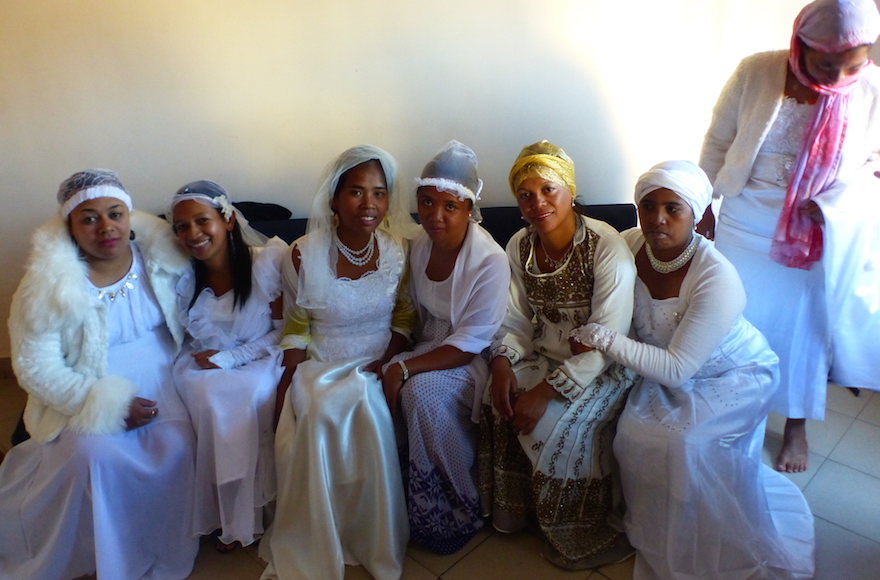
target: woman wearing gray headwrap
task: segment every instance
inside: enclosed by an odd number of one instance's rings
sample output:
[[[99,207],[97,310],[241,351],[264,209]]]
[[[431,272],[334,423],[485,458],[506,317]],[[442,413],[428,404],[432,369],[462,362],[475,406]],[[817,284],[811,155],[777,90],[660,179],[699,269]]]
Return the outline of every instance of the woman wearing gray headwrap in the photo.
[[[20,579],[70,579],[97,572],[100,577],[134,580],[145,578],[175,580],[188,576],[199,544],[192,534],[194,439],[188,413],[176,391],[171,374],[173,359],[183,340],[183,329],[176,315],[175,283],[189,267],[187,258],[176,248],[167,224],[151,216],[131,211],[132,200],[113,171],[90,169],[73,175],[59,188],[60,215],[37,230],[26,272],[13,298],[9,323],[13,366],[20,384],[29,394],[24,420],[32,438],[13,448],[0,467],[0,577]]]
[[[417,181],[416,201],[423,232],[413,240],[410,255],[411,290],[419,310],[418,339],[412,350],[393,358],[383,373],[383,384],[388,404],[397,419],[412,541],[437,553],[448,554],[463,548],[482,526],[475,471],[478,433],[479,405],[489,372],[481,353],[487,348],[504,317],[510,274],[503,250],[478,223],[478,202],[482,184],[477,173],[477,157],[471,149],[458,141],[449,141],[425,167]]]
[[[880,389],[880,308],[880,268],[876,267],[880,249],[880,182],[874,176],[880,143],[880,70],[869,60],[869,50],[880,34],[880,14],[874,0],[817,0],[805,6],[796,19],[789,50],[760,53],[743,60],[720,94],[701,151],[700,165],[713,183],[715,197],[723,197],[717,224],[710,209],[700,224],[700,231],[715,239],[716,246],[737,268],[748,298],[744,316],[760,330],[780,359],[780,385],[771,410],[787,417],[783,445],[775,464],[779,471],[802,472],[809,466],[805,419],[823,420],[828,379],[842,385]]]
[[[406,262],[407,236],[415,226],[407,209],[409,199],[398,192],[396,163],[388,153],[369,144],[344,150],[325,171],[309,219],[307,235],[295,241],[282,266],[284,321],[282,342],[286,370],[278,389],[278,422],[275,443],[277,494],[275,519],[260,544],[260,555],[270,563],[262,578],[343,580],[346,565],[361,565],[377,580],[397,580],[401,575],[408,538],[407,517],[392,420],[377,372],[383,363],[402,348],[414,323],[414,312],[403,285]]]
[[[742,317],[746,297],[735,269],[704,237],[694,232],[695,216],[701,216],[711,200],[712,189],[704,172],[690,161],[671,161],[659,164],[641,176],[634,191],[641,226],[623,233],[634,255],[639,278],[636,285],[633,324],[635,339],[592,322],[571,332],[574,350],[597,350],[641,375],[620,418],[613,449],[620,465],[626,510],[626,532],[637,553],[635,580],[714,578],[736,579],[767,578],[813,578],[813,525],[810,510],[796,485],[762,463],[761,453],[769,404],[778,386],[778,360],[761,334]]]

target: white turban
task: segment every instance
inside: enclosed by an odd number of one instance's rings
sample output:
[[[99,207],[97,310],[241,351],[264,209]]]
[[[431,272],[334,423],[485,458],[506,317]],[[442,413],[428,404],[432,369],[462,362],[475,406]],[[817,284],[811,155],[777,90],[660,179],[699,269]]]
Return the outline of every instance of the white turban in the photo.
[[[693,162],[682,160],[674,160],[659,163],[640,176],[635,186],[634,199],[637,206],[644,197],[653,191],[663,188],[673,191],[687,203],[693,210],[695,221],[700,220],[706,208],[711,203],[713,189],[704,171]]]

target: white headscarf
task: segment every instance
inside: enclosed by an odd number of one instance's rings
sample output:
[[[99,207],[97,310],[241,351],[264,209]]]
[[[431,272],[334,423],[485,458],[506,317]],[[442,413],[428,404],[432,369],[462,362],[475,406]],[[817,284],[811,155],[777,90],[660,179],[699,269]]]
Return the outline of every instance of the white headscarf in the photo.
[[[326,301],[327,289],[337,276],[336,269],[337,253],[333,243],[334,215],[331,205],[340,179],[345,172],[357,166],[372,160],[379,161],[384,174],[389,198],[389,205],[386,215],[378,229],[398,239],[411,239],[421,230],[413,220],[409,210],[409,197],[400,195],[397,190],[397,163],[389,153],[373,145],[363,144],[351,148],[343,152],[324,170],[307,225],[307,235],[296,242],[304,267],[300,270],[297,294],[297,304],[306,308],[323,307]]]
[[[693,162],[684,160],[673,160],[657,164],[640,176],[635,186],[634,199],[637,206],[644,197],[653,191],[663,188],[673,191],[687,203],[693,211],[695,222],[701,219],[706,208],[711,203],[713,190],[708,178],[703,170]]]

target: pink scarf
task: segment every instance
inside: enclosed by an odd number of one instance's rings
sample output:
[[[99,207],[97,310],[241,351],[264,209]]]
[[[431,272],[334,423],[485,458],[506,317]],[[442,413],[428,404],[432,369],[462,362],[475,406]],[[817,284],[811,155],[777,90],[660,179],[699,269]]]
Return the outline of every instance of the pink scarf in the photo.
[[[880,15],[873,0],[817,0],[804,8],[795,20],[789,56],[789,65],[798,82],[820,94],[813,118],[805,130],[788,187],[784,204],[771,246],[770,255],[773,260],[788,267],[808,269],[822,257],[823,240],[821,227],[798,210],[833,183],[837,176],[842,146],[847,128],[847,113],[851,93],[858,79],[858,74],[849,77],[842,86],[830,87],[818,85],[807,75],[802,62],[801,41],[814,50],[831,53],[837,53],[874,42],[880,32]]]

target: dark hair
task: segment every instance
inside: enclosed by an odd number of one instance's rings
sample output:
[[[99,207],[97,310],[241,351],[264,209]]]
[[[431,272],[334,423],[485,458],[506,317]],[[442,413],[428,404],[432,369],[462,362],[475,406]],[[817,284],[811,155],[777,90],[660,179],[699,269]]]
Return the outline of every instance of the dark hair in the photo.
[[[231,269],[233,285],[233,309],[237,306],[241,310],[249,297],[252,289],[252,259],[249,245],[244,242],[238,222],[236,220],[229,235],[227,247],[228,263]],[[200,294],[206,287],[207,270],[203,263],[198,260],[193,260],[195,279],[195,290],[188,309],[192,307]]]
[[[350,172],[358,167],[369,164],[374,164],[378,167],[387,186],[387,179],[384,168],[380,160],[378,159],[370,159],[348,169],[339,176],[333,195],[333,199],[336,199],[341,191]]]

